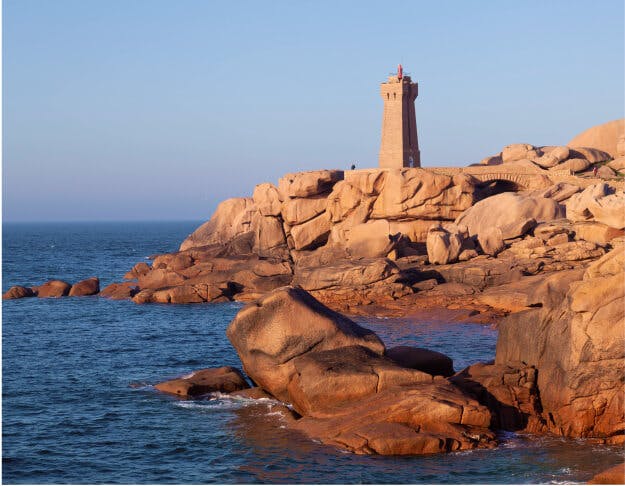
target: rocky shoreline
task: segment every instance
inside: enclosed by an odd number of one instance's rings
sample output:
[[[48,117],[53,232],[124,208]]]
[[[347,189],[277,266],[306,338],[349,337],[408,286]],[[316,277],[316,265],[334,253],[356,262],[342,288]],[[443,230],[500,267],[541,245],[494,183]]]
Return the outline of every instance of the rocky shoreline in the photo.
[[[179,251],[151,257],[152,263],[139,262],[125,276],[125,282],[111,284],[100,291],[97,277],[73,285],[55,280],[35,288],[12,287],[2,298],[96,295],[113,299],[131,299],[137,304],[248,301],[228,328],[228,337],[240,356],[244,371],[257,387],[250,390],[244,376],[234,369],[202,370],[189,377],[158,385],[156,389],[182,396],[202,395],[213,391],[275,397],[289,405],[290,425],[315,439],[356,453],[415,454],[495,447],[497,429],[589,438],[608,444],[624,444],[625,418],[624,410],[625,202],[620,158],[605,164],[610,155],[594,149],[513,145],[482,161],[481,166],[530,167],[540,176],[522,182],[483,180],[464,172],[448,175],[428,169],[324,170],[285,175],[276,186],[266,183],[256,186],[252,197],[222,201],[212,218],[182,242]],[[451,319],[496,324],[500,331],[494,363],[477,363],[455,374],[444,356],[422,349],[387,349],[376,335],[343,315],[425,316],[442,312]]]

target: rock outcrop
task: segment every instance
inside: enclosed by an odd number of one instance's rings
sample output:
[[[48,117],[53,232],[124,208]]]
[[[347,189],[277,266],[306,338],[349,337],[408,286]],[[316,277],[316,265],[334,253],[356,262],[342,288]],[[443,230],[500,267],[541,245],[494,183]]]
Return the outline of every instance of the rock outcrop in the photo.
[[[487,406],[491,412],[492,420],[490,424],[492,428],[498,430],[540,432],[545,430],[541,414],[542,410],[537,384],[537,370],[533,367],[518,362],[511,365],[500,365],[476,363],[455,375],[449,380],[473,397],[480,403]]]
[[[554,199],[531,194],[502,193],[483,200],[477,203],[457,218],[456,224],[467,226],[469,235],[476,236],[479,243],[484,242],[487,249],[500,244],[493,245],[492,228],[498,228],[501,232],[501,240],[508,240],[524,235],[536,226],[537,222],[544,222],[564,217],[565,208]]]
[[[562,297],[549,299],[542,307],[511,315],[501,324],[496,356],[496,365],[505,365],[522,361],[538,370],[538,386],[547,429],[552,432],[571,437],[601,437],[610,442],[623,443],[625,426],[624,396],[625,364],[625,319],[623,310],[625,306],[625,247],[619,246],[589,266],[584,273],[583,279],[572,283],[565,289],[561,289]]]
[[[609,146],[610,150],[615,150],[616,142],[603,143],[596,137],[589,137],[586,141],[597,145],[572,145],[570,142],[568,146],[535,146],[528,144],[512,144],[504,147],[499,154],[482,159],[477,166],[484,165],[488,166],[505,164],[509,167],[513,164],[520,167],[537,168],[554,173],[565,171],[573,173],[586,171],[595,164],[607,161],[615,157],[610,151],[597,146]],[[607,135],[604,140],[610,139],[611,135]]]
[[[592,127],[574,137],[568,144],[568,146],[576,149],[579,147],[588,147],[600,150],[608,154],[611,158],[615,158],[621,155],[618,148],[619,138],[625,135],[625,119],[619,119],[610,122]]]
[[[227,334],[238,353],[249,376],[270,394],[291,404],[302,417],[291,426],[315,439],[356,453],[389,455],[420,454],[489,447],[496,445],[495,435],[488,427],[492,417],[487,408],[441,377],[436,378],[416,367],[433,369],[446,368],[445,355],[412,348],[390,350],[395,359],[384,356],[384,345],[375,334],[322,305],[303,290],[295,288],[284,288],[275,291],[241,310],[229,326]],[[398,363],[409,362],[415,367],[402,366]]]

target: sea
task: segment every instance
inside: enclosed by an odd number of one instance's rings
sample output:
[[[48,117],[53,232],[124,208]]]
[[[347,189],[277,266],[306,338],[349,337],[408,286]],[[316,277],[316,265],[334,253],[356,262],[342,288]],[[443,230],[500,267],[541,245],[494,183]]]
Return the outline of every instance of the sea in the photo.
[[[7,484],[97,484],[101,483],[150,484],[253,483],[304,484],[437,484],[580,483],[625,459],[622,448],[596,445],[588,441],[507,433],[500,434],[501,445],[497,449],[410,457],[361,456],[328,447],[288,430],[276,402],[211,396],[196,400],[183,400],[157,392],[152,385],[199,369],[227,365],[241,367],[237,354],[225,336],[226,327],[242,306],[238,303],[171,305],[137,305],[128,301],[113,301],[95,296],[54,299],[23,299],[2,302],[2,483]],[[53,277],[72,282],[98,275],[102,287],[121,278],[134,264],[155,254],[173,251],[201,222],[3,223],[2,292],[14,285],[38,285]],[[388,346],[403,344],[430,348],[453,357],[456,371],[474,362],[494,359],[497,329],[478,324],[371,317],[357,319],[360,324],[375,330]]]

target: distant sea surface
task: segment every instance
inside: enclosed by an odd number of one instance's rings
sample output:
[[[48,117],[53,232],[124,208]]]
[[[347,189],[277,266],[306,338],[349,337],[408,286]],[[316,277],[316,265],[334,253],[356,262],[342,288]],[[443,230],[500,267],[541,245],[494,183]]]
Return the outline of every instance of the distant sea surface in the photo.
[[[505,434],[498,449],[414,457],[358,456],[318,444],[286,429],[272,402],[222,398],[183,401],[154,391],[153,384],[202,368],[228,365],[241,367],[238,357],[225,336],[225,330],[241,304],[143,305],[94,297],[77,298],[13,300],[2,303],[2,483],[431,483],[548,483],[583,482],[598,472],[623,460],[622,449],[594,445],[582,440]],[[144,223],[3,224],[3,292],[13,285],[36,285],[54,277],[72,282],[92,276],[100,277],[102,287],[120,279],[136,263],[154,254],[173,251],[200,222]],[[373,316],[358,322],[376,331],[388,345],[404,344],[427,347],[450,355],[457,371],[470,363],[494,359],[497,332],[488,326],[439,322],[417,322],[399,319],[380,319]]]

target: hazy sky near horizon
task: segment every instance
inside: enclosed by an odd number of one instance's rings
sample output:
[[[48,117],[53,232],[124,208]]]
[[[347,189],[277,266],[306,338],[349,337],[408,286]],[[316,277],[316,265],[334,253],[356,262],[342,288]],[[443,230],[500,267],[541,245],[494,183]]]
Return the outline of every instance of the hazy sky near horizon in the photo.
[[[390,1],[246,1],[226,2],[202,0],[3,0],[3,219],[9,221],[208,219],[221,199],[252,194],[255,183],[274,182],[285,173],[319,168],[377,167],[382,111],[379,86],[400,61],[419,86],[416,111],[423,166],[461,166],[479,161],[510,143],[563,144],[588,127],[624,116],[624,9],[622,0],[588,1]]]

